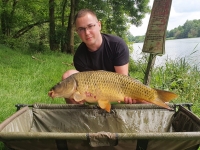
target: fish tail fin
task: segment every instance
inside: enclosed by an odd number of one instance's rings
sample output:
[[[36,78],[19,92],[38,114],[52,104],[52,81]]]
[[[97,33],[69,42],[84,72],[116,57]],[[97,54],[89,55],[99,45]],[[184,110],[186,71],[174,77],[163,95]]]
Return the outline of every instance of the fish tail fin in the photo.
[[[172,92],[166,91],[155,89],[157,92],[158,97],[153,101],[153,103],[159,106],[163,107],[167,109],[172,109],[164,102],[168,102],[172,100],[173,99],[177,98],[178,96],[178,95]]]
[[[161,90],[157,89],[154,89],[157,91],[158,97],[158,98],[164,102],[168,102],[178,97],[178,95],[172,92],[168,91]]]

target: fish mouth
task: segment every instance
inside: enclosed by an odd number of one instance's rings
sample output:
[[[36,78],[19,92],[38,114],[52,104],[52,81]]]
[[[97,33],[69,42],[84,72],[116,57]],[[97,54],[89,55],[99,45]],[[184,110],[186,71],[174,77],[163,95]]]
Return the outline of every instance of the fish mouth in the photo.
[[[56,97],[55,96],[55,92],[52,90],[48,92],[48,96],[52,98]]]

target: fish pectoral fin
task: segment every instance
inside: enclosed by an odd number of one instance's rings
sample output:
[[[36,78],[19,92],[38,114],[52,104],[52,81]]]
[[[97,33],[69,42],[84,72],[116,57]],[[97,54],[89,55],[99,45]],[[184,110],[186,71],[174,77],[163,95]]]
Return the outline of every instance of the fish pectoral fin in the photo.
[[[72,95],[74,96],[72,96],[75,101],[78,102],[83,100],[87,97],[86,96],[81,94],[81,93],[77,91]]]
[[[98,100],[98,104],[102,110],[103,109],[106,110],[108,112],[110,112],[111,106],[110,102],[107,100]]]

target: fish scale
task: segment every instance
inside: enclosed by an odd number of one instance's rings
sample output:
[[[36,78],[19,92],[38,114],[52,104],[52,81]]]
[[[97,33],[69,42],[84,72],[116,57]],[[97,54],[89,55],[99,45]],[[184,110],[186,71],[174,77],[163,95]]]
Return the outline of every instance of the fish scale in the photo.
[[[116,87],[116,84],[114,79],[112,78],[106,78],[108,77],[107,75],[103,76],[102,76],[99,74],[97,75],[96,73],[90,74],[90,72],[86,72],[84,76],[79,79],[79,74],[74,75],[75,78],[79,80],[77,80],[79,87],[78,85],[77,89],[80,93],[84,93],[86,91],[92,93],[98,97],[102,99],[102,98],[105,99],[109,97],[113,97],[114,95],[112,94],[116,94],[114,87]],[[98,79],[97,77],[99,75]],[[89,89],[88,87],[89,85]],[[102,94],[103,93],[105,94]]]
[[[58,97],[71,98],[78,102],[84,100],[90,103],[98,103],[101,108],[109,112],[110,110],[110,103],[115,102],[122,101],[123,103],[125,97],[130,97],[138,101],[144,101],[152,103],[168,109],[170,109],[168,105],[164,104],[177,97],[177,95],[172,92],[155,89],[152,88],[143,84],[139,81],[129,76],[124,75],[112,72],[104,71],[84,71],[86,72],[81,72],[74,74],[70,76],[53,87],[49,92],[49,96],[53,98]]]

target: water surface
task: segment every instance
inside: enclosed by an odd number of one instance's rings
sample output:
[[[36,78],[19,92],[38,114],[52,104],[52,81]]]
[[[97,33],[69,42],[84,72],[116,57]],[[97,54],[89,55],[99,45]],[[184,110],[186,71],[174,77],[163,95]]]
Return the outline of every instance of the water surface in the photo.
[[[166,39],[165,48],[165,54],[161,56],[157,56],[156,59],[155,65],[157,66],[161,66],[165,64],[166,61],[171,60],[179,60],[182,58],[183,58],[192,65],[199,65],[200,63],[200,38],[188,38],[186,39],[167,40]],[[132,60],[137,60],[142,57],[142,51],[143,43],[136,43],[132,46],[134,46],[134,51],[132,55],[131,53],[131,57],[134,59]]]

